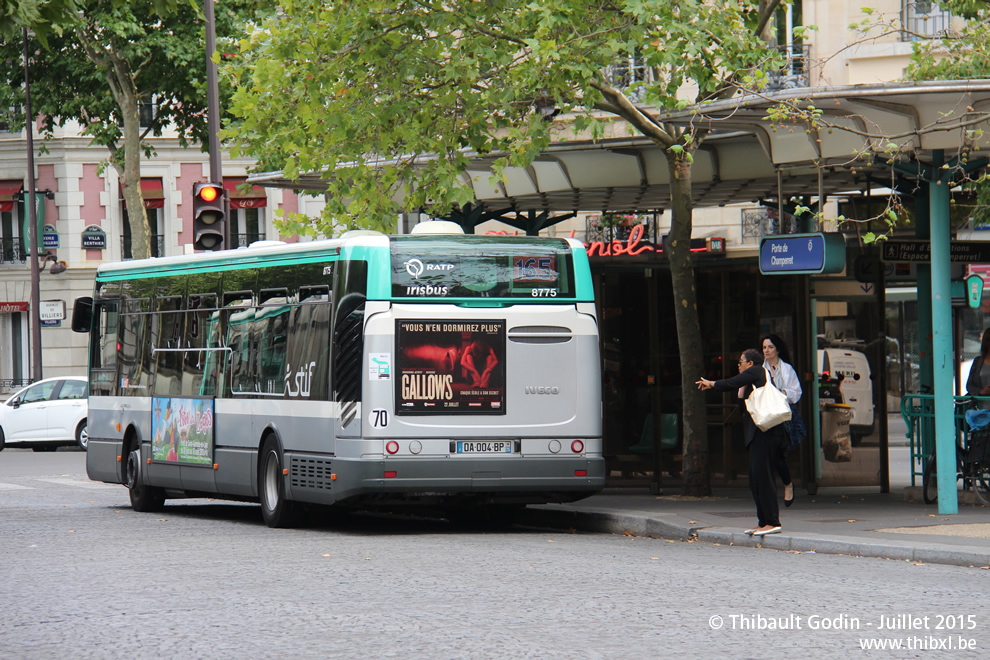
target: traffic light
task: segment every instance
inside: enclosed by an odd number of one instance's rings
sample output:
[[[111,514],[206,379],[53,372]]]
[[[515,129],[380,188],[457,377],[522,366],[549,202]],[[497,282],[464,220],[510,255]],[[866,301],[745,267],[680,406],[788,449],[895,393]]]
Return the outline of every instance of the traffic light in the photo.
[[[203,250],[219,250],[223,248],[225,222],[224,203],[224,191],[221,185],[213,183],[195,183],[193,188],[194,238],[193,244],[196,249]]]

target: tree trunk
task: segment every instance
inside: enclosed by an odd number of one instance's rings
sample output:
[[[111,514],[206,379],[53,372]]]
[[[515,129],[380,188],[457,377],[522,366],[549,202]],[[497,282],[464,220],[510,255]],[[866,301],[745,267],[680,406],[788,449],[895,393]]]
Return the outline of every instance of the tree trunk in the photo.
[[[683,420],[683,495],[706,496],[711,494],[707,425],[704,394],[694,384],[703,373],[703,352],[697,305],[697,297],[691,251],[692,217],[693,208],[691,182],[691,162],[686,153],[678,154],[666,150],[670,180],[672,207],[671,229],[665,247],[671,272],[681,373]]]
[[[136,259],[151,257],[148,220],[140,184],[141,179],[140,168],[141,149],[140,142],[140,131],[137,96],[133,87],[123,89],[118,98],[123,118],[123,153],[121,158],[119,153],[113,155],[112,160],[120,178],[120,182],[127,209],[131,235],[131,256]]]

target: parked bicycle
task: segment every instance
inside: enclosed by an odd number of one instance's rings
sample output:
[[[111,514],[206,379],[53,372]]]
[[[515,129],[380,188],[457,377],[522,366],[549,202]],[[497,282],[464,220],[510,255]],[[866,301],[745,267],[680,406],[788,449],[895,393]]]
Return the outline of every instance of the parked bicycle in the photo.
[[[980,502],[990,506],[990,427],[983,427],[966,433],[966,446],[956,443],[956,481],[962,478],[964,490],[973,490]],[[937,502],[938,492],[936,453],[934,449],[927,459],[922,479],[923,491],[923,498],[926,504]]]

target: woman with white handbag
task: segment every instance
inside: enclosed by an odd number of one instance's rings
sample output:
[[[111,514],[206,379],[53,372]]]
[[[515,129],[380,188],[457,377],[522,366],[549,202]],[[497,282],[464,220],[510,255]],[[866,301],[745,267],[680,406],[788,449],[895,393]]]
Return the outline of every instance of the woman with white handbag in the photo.
[[[695,382],[700,390],[739,391],[744,420],[743,427],[745,443],[749,451],[749,484],[757,508],[758,526],[747,530],[746,533],[755,536],[779,533],[781,529],[777,496],[774,460],[784,432],[783,422],[790,419],[790,409],[785,396],[775,388],[764,365],[761,352],[755,349],[746,349],[738,361],[739,374],[734,377],[712,381],[702,378]]]

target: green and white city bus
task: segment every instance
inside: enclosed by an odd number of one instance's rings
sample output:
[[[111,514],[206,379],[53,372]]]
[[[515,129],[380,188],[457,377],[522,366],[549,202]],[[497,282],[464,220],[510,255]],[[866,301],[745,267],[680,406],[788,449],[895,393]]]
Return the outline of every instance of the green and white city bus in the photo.
[[[167,498],[212,497],[260,501],[265,522],[274,527],[289,526],[302,503],[363,507],[412,503],[443,507],[463,515],[532,503],[574,501],[604,487],[598,330],[589,265],[583,245],[575,240],[431,234],[392,236],[356,231],[338,239],[107,264],[97,270],[94,297],[76,300],[72,329],[90,333],[88,473],[91,479],[127,485],[135,511],[160,511]]]

